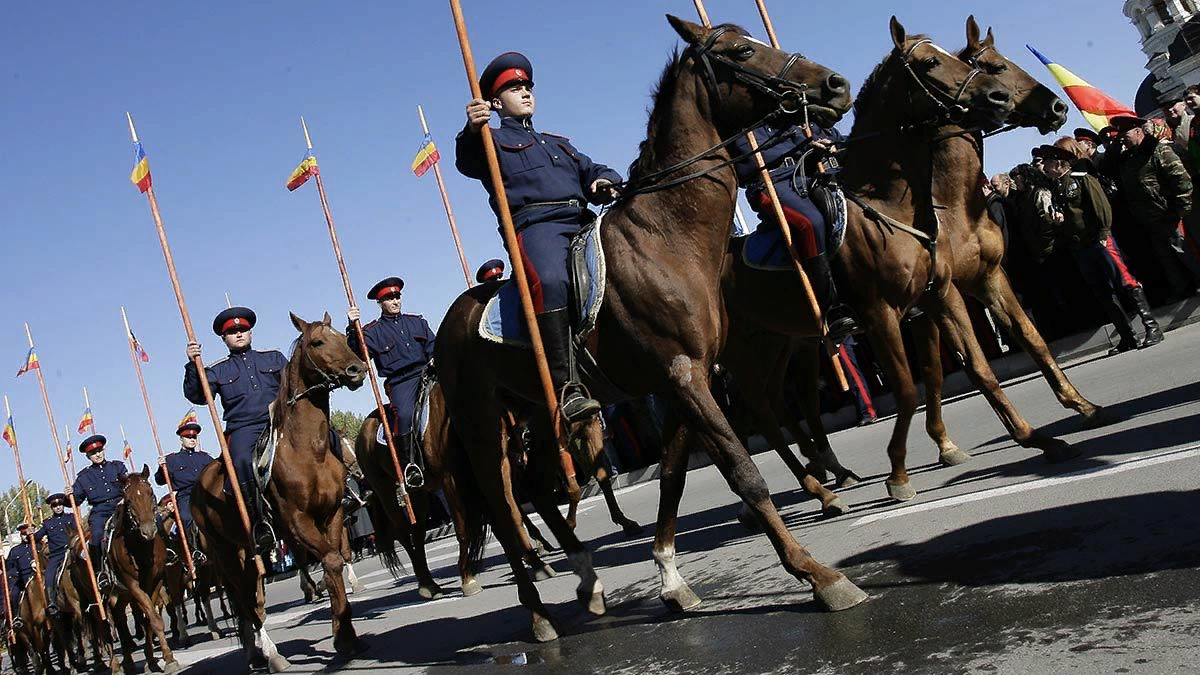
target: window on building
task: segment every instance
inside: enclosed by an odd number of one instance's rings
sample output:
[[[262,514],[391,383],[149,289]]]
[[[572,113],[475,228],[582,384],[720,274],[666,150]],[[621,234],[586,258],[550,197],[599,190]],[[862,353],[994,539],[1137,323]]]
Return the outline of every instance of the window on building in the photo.
[[[1195,5],[1193,0],[1179,0],[1181,5],[1182,9],[1190,15],[1196,13]]]
[[[1151,4],[1159,20],[1163,25],[1175,22],[1167,7],[1165,0],[1157,0]]]

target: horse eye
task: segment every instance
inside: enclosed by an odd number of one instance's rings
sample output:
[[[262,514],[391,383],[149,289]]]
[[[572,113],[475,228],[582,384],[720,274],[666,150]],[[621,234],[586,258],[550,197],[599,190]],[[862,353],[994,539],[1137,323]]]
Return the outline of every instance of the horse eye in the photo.
[[[737,49],[735,57],[741,60],[747,60],[756,53],[754,48],[748,45],[743,45]]]
[[[929,57],[921,60],[919,63],[923,66],[929,68],[936,67],[939,63],[939,59],[936,57]]]
[[[315,348],[323,345],[324,341],[320,339],[318,339],[310,341],[310,346]]]

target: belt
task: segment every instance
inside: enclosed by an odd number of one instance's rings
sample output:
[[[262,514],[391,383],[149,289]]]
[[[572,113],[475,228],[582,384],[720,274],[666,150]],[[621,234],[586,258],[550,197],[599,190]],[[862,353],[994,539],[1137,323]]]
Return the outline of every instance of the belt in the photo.
[[[513,212],[514,214],[522,212],[528,209],[536,208],[555,207],[565,206],[577,208],[581,208],[583,205],[582,200],[574,199],[540,202],[535,202],[524,205],[520,207]]]

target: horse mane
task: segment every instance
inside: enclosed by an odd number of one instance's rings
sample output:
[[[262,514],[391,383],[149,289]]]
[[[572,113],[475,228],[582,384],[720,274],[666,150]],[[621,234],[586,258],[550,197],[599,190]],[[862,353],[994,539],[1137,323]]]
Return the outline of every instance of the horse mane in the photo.
[[[855,123],[851,130],[851,136],[862,118],[869,117],[873,105],[878,105],[885,102],[894,78],[890,77],[887,71],[900,54],[899,49],[893,48],[887,55],[872,71],[863,82],[853,104]],[[928,39],[926,35],[921,34],[909,35],[910,40]]]
[[[651,105],[648,118],[646,138],[640,143],[638,156],[631,164],[628,170],[628,179],[631,183],[640,176],[652,173],[659,168],[659,158],[656,153],[656,141],[658,136],[669,133],[675,121],[668,108],[675,96],[682,67],[681,52],[676,46],[669,57],[658,82],[651,91]],[[749,35],[748,31],[740,25],[729,23],[714,26],[712,30],[721,29],[741,35]]]
[[[288,362],[280,379],[280,387],[275,402],[273,424],[274,428],[282,428],[290,407],[287,403],[292,396],[293,392],[292,379],[289,374],[295,363],[295,358],[304,336],[303,333],[294,339],[288,350]]]

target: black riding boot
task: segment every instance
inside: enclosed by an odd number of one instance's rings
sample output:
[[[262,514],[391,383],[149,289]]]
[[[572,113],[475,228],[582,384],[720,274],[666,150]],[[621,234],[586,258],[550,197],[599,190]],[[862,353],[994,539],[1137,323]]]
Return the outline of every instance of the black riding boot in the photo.
[[[598,413],[602,407],[597,401],[584,395],[572,369],[570,323],[567,309],[559,309],[537,315],[538,322],[552,380],[557,394],[561,396],[560,405],[564,417],[571,422],[582,421]]]
[[[241,490],[251,523],[253,539],[259,553],[265,555],[273,552],[277,543],[273,528],[265,511],[261,496],[256,482],[252,480],[240,483]]]
[[[829,331],[829,336],[832,341],[839,342],[848,336],[862,331],[851,308],[839,301],[838,293],[829,262],[825,254],[820,254],[805,261],[803,265],[808,276],[818,303],[824,308],[824,312]]]
[[[198,537],[196,532],[194,523],[190,523],[187,528],[186,532],[187,540],[193,563],[196,567],[204,565],[208,562],[205,554],[198,545]]]
[[[1102,301],[1106,313],[1120,337],[1118,344],[1109,351],[1109,356],[1139,348],[1139,343],[1132,329],[1127,316],[1114,292],[1109,294]]]
[[[1145,334],[1140,348],[1150,347],[1161,343],[1165,338],[1149,307],[1143,288],[1139,286],[1135,288],[1128,289],[1129,296],[1144,326]]]

